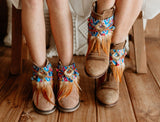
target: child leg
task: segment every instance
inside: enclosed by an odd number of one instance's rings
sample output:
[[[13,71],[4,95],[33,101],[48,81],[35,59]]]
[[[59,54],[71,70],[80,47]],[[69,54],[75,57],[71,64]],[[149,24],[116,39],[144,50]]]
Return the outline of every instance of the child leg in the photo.
[[[50,19],[52,31],[55,41],[59,56],[60,60],[58,64],[57,72],[59,79],[59,83],[58,81],[59,87],[57,98],[58,100],[58,109],[64,112],[72,112],[78,109],[80,105],[79,98],[79,74],[76,68],[74,63],[72,62],[73,54],[73,33],[72,22],[71,13],[69,7],[68,0],[47,0],[48,6],[49,7]]]
[[[57,49],[59,56],[60,59],[63,65],[68,65],[70,64],[73,57],[73,33],[72,22],[71,13],[69,7],[68,0],[47,0],[48,5],[49,9],[51,25],[52,31],[55,41]]]
[[[40,66],[40,67],[45,65],[46,57],[46,52],[45,33],[45,24],[43,10],[43,0],[22,0],[22,23],[23,33],[25,36],[27,43],[27,44],[29,48],[30,54],[34,63],[38,66]]]
[[[53,76],[52,67],[48,60],[46,60],[46,52],[45,33],[45,27],[43,9],[43,0],[22,0],[22,21],[23,33],[25,36],[30,52],[34,64],[33,67],[33,77],[31,77],[33,88],[33,104],[36,112],[43,114],[49,114],[55,111],[55,100],[53,90]]]
[[[99,83],[103,82],[98,89],[96,95],[99,101],[109,107],[113,106],[117,103],[119,96],[119,83],[121,80],[125,66],[124,59],[125,55],[125,47],[124,49],[125,43],[125,39],[130,29],[138,15],[141,9],[142,4],[142,0],[117,0],[116,3],[115,19],[114,21],[115,29],[112,38],[112,43],[110,53],[110,62],[108,79],[110,79],[107,82],[104,75],[100,80],[99,78]]]

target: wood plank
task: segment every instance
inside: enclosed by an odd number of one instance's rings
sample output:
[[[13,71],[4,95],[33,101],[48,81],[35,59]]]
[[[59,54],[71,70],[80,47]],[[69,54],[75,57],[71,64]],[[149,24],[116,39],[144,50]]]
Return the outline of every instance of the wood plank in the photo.
[[[21,17],[21,11],[17,9],[13,6],[12,7],[12,60],[11,69],[10,69],[12,74],[19,74],[22,70],[22,59],[21,55],[22,51],[22,32]]]
[[[42,115],[35,112],[32,105],[32,101],[30,100],[25,106],[25,108],[20,117],[19,121],[21,122],[25,121],[23,122],[57,122],[58,118],[58,115],[59,113],[57,109],[54,113],[47,115]]]
[[[145,41],[143,27],[143,22],[142,17],[141,19],[137,19],[134,24],[133,27],[134,40],[135,54],[136,63],[137,73],[147,73],[147,67],[146,52]]]
[[[23,74],[17,77],[15,76],[9,78],[9,80],[5,83],[0,92],[0,111],[4,111],[2,112],[0,112],[0,121],[5,121],[3,122],[12,121],[16,122],[18,121],[21,114],[23,110],[25,103],[26,96],[28,95],[29,91],[30,90],[26,89],[26,85],[25,85],[28,81],[27,75],[25,74]]]
[[[160,90],[149,70],[148,69],[147,74],[136,74],[129,70],[125,71],[125,77],[127,85],[131,99],[134,109],[136,117],[138,122],[159,122],[160,120]]]
[[[149,69],[150,69],[154,77],[159,85],[160,88],[160,65],[157,64],[160,62],[160,54],[159,56],[160,52],[160,39],[158,40],[154,39],[150,39],[146,41],[148,42],[146,44],[147,48],[147,57]]]
[[[80,74],[81,80],[80,85],[83,91],[82,92],[81,96],[80,100],[81,98],[80,108],[76,111],[72,113],[60,113],[58,122],[67,122],[65,121],[72,122],[96,122],[96,113],[95,96],[95,84],[93,79],[87,77],[84,71],[84,67],[85,57],[83,56],[77,56],[79,57],[74,57],[75,63],[78,65],[76,65]]]
[[[118,102],[117,105],[111,108],[106,108],[103,106],[97,103],[97,114],[98,122],[136,122],[135,116],[134,113],[130,99],[126,85],[124,78],[123,78],[122,82],[120,84],[120,97]]]

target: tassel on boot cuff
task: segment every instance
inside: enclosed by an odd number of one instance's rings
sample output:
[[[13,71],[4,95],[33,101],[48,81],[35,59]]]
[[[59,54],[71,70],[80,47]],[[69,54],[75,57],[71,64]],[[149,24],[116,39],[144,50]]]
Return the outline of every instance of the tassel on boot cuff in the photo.
[[[124,42],[117,44],[113,44],[111,45],[110,58],[110,67],[112,71],[114,77],[116,81],[120,82],[121,80],[122,74],[123,76],[123,72],[125,68],[125,66],[124,59],[126,55],[126,52],[124,46],[125,48],[125,42]]]
[[[105,52],[108,57],[109,55],[110,46],[112,34],[115,28],[114,25],[114,8],[109,9],[105,10],[104,11],[102,14],[100,14],[96,12],[96,8],[97,2],[94,2],[93,4],[92,11],[91,15],[88,20],[88,50],[87,55],[91,53],[92,51],[94,52],[98,52],[100,56],[100,50],[101,46],[104,52]]]
[[[34,64],[33,67],[33,76],[31,77],[33,88],[33,92],[36,91],[38,92],[38,95],[39,95],[40,92],[42,92],[44,98],[49,102],[54,105],[55,104],[53,100],[52,102],[52,97],[54,96],[53,93],[53,71],[51,63],[47,60],[45,67],[39,67]],[[37,106],[38,104],[38,97],[37,95]]]
[[[70,95],[70,93],[71,93],[74,86],[74,85],[77,87],[78,93],[80,88],[81,89],[79,85],[79,79],[80,79],[78,71],[75,65],[75,63],[71,63],[71,64],[67,66],[63,66],[61,62],[62,61],[59,61],[58,66],[58,68],[56,70],[58,75],[59,87],[58,96],[57,94],[58,101],[59,101],[64,98]]]

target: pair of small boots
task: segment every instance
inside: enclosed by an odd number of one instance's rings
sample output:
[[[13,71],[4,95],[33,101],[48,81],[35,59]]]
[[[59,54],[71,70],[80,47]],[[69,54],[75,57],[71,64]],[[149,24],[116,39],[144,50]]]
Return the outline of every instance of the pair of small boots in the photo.
[[[59,61],[57,69],[56,69],[58,77],[58,93],[56,97],[55,97],[53,88],[54,86],[55,81],[53,78],[53,69],[51,64],[47,59],[46,64],[44,67],[39,67],[35,65],[33,65],[33,76],[31,77],[33,88],[33,106],[36,112],[40,113],[41,114],[49,114],[55,111],[56,110],[56,106],[58,106],[58,109],[64,112],[72,112],[76,110],[77,110],[80,105],[79,100],[79,88],[80,90],[79,83],[79,74],[76,67],[75,68],[75,63],[71,63],[71,65],[67,66],[63,66],[60,61]],[[57,98],[57,102],[56,104],[56,99],[54,98]]]
[[[89,28],[88,35],[88,50],[86,58],[85,70],[87,75],[94,78],[98,78],[98,85],[96,89],[96,96],[99,101],[109,107],[114,105],[117,103],[119,96],[119,83],[121,80],[125,66],[124,62],[124,58],[126,54],[125,51],[124,46],[125,48],[125,42],[117,44],[111,44],[112,35],[114,31],[115,27],[114,26],[114,7],[110,9],[106,10],[101,14],[97,13],[96,11],[97,7],[97,3],[95,2],[94,2],[92,7],[92,11],[91,15],[88,20],[88,30]]]

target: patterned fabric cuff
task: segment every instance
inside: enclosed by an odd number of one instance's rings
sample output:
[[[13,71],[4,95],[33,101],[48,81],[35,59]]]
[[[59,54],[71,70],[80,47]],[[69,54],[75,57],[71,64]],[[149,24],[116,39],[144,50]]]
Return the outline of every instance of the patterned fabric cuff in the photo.
[[[113,26],[114,22],[114,16],[112,16],[109,18],[102,20],[97,20],[91,16],[90,16],[88,20],[88,31],[89,35],[97,37],[99,33],[101,36],[104,36],[108,34],[109,32],[114,30],[116,28]]]
[[[123,64],[124,64],[124,59],[127,53],[126,54],[125,49],[116,49],[118,50],[114,49],[111,49],[110,56],[110,64],[115,66],[119,66]]]
[[[63,82],[64,81],[68,82],[66,81],[73,82],[73,80],[79,76],[79,74],[76,67],[75,68],[75,63],[72,64],[68,66],[63,66],[59,64],[57,69],[56,70],[58,74],[58,79]]]
[[[45,67],[40,68],[35,65],[33,65],[33,76],[31,78],[32,82],[33,81],[41,82],[44,81],[51,82],[49,81],[53,80],[53,69],[51,63],[50,64],[48,60],[47,63]]]

